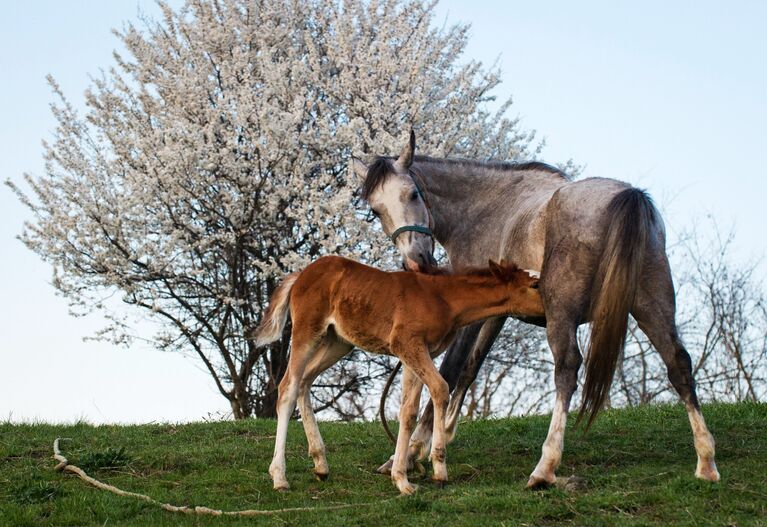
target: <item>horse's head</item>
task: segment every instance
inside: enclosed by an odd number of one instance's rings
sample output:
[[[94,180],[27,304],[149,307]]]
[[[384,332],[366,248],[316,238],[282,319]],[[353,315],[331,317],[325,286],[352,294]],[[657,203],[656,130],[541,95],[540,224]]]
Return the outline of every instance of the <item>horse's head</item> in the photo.
[[[411,131],[409,142],[402,151],[398,159],[378,157],[369,166],[354,157],[351,161],[351,170],[362,182],[362,196],[370,205],[372,213],[379,218],[386,234],[391,238],[404,260],[404,266],[410,270],[428,272],[437,265],[433,256],[434,246],[430,213],[420,183],[411,169],[415,148],[415,134]]]

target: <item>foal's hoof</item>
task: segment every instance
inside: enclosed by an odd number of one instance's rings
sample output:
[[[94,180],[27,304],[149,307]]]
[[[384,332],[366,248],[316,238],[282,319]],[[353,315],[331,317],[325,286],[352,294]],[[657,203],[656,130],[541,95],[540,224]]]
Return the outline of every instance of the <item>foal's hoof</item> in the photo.
[[[290,485],[286,482],[284,483],[275,483],[273,487],[275,491],[282,492],[286,492],[290,490]]]
[[[543,476],[532,474],[529,479],[526,485],[527,489],[535,490],[548,488],[556,484],[556,476]]]
[[[718,471],[714,462],[709,462],[711,463],[699,464],[696,470],[695,476],[700,479],[705,480],[711,482],[718,482],[720,479],[720,475]]]
[[[314,472],[315,478],[320,481],[325,481],[328,479],[329,475],[328,473],[322,473]]]
[[[417,486],[408,482],[397,486],[399,490],[401,495],[405,496],[409,496],[414,494],[417,490]]]

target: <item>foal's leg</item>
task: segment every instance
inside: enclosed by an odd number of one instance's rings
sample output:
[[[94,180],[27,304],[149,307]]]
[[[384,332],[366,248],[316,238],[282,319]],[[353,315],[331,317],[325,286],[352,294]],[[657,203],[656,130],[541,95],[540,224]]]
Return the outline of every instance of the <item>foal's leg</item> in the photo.
[[[697,398],[690,357],[679,337],[675,322],[675,304],[673,286],[665,257],[660,265],[650,268],[655,272],[640,285],[632,312],[640,327],[659,352],[667,368],[669,379],[679,395],[687,411],[694,437],[694,444],[697,455],[696,477],[714,482],[719,481],[720,477],[715,461],[715,442],[705,423]]]
[[[457,382],[483,323],[476,323],[460,330],[455,340],[451,343],[446,352],[439,371],[441,375],[448,384],[449,388],[453,389]],[[430,400],[422,413],[410,443],[408,458],[408,468],[412,467],[414,459],[424,459],[430,448],[434,420],[434,413],[433,404]],[[379,473],[390,474],[394,457],[392,455],[389,460],[377,469]],[[477,364],[477,371],[481,364]]]
[[[282,379],[278,388],[277,410],[278,422],[275,443],[274,456],[269,468],[269,472],[273,480],[274,490],[288,490],[289,486],[285,473],[285,451],[288,427],[289,421],[295,408],[298,395],[299,384],[303,376],[306,363],[316,347],[316,341],[297,337],[295,329],[293,335],[293,345],[286,372]]]
[[[427,386],[434,410],[434,422],[430,458],[434,471],[432,479],[440,484],[447,482],[448,477],[446,465],[446,446],[447,440],[445,430],[445,418],[449,396],[449,390],[447,382],[442,378],[435,366],[426,348],[422,344],[423,352],[401,357],[404,363],[414,370],[418,375],[421,381]]]
[[[408,495],[415,492],[416,487],[409,483],[407,476],[407,456],[408,442],[415,424],[421,396],[422,383],[415,374],[407,365],[403,364],[401,405],[399,415],[399,430],[391,473],[392,480],[401,493]]]
[[[314,462],[314,472],[318,479],[323,480],[327,479],[329,472],[324,442],[323,442],[311,403],[310,393],[311,385],[318,376],[351,351],[352,347],[348,344],[339,341],[335,338],[329,336],[321,344],[316,354],[308,364],[299,388],[298,406],[307,439],[309,453]]]

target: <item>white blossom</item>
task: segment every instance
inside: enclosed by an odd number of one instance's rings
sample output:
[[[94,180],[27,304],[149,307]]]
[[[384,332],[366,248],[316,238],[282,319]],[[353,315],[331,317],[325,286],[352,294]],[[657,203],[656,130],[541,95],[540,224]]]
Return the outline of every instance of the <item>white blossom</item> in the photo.
[[[127,343],[132,326],[102,300],[116,293],[129,305],[145,308],[149,317],[162,322],[154,343],[166,349],[193,350],[210,372],[222,394],[231,401],[235,417],[272,413],[276,384],[284,371],[286,345],[258,351],[244,337],[257,323],[279,278],[326,253],[341,253],[378,263],[390,252],[388,240],[362,224],[354,180],[345,171],[350,155],[397,153],[412,125],[421,132],[419,149],[432,155],[511,159],[526,151],[533,137],[519,131],[517,120],[507,117],[510,101],[491,112],[487,107],[500,75],[474,62],[459,62],[467,40],[467,26],[432,27],[433,2],[334,0],[190,0],[177,12],[161,2],[162,19],[127,25],[115,33],[129,53],[115,56],[115,65],[93,81],[85,95],[86,115],[78,115],[53,79],[48,79],[59,101],[51,107],[58,123],[52,140],[45,144],[46,174],[25,177],[27,188],[8,182],[33,213],[21,240],[53,266],[54,284],[78,313],[103,309],[114,323],[96,337]]]

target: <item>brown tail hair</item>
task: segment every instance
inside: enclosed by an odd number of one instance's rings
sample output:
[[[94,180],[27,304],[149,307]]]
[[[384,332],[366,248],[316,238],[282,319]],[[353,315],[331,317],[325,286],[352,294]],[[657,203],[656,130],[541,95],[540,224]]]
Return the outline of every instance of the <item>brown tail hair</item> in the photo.
[[[607,230],[606,241],[600,258],[593,285],[590,310],[592,325],[586,360],[586,375],[583,390],[583,401],[578,417],[579,423],[585,415],[589,414],[586,430],[590,426],[604,403],[609,393],[617,363],[625,344],[629,311],[633,305],[646,247],[656,221],[657,212],[650,197],[641,189],[629,188],[618,193],[608,205],[606,213],[612,220]]]
[[[288,275],[272,294],[268,308],[259,326],[256,330],[254,337],[256,346],[260,347],[275,341],[279,339],[282,335],[282,331],[287,321],[290,302],[290,293],[294,284],[300,273],[296,272]]]

